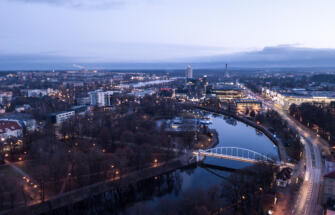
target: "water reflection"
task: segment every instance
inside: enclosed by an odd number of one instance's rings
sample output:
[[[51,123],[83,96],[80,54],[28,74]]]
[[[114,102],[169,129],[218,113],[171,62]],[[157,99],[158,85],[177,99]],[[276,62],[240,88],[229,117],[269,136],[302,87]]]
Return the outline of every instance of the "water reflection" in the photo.
[[[176,205],[175,202],[181,202],[186,195],[192,195],[191,191],[198,190],[211,190],[214,186],[221,187],[223,182],[239,169],[252,166],[250,164],[236,161],[213,158],[206,158],[202,165],[196,165],[176,170],[172,172],[139,182],[139,183],[120,189],[118,188],[92,199],[86,200],[80,203],[71,206],[71,211],[79,211],[83,214],[150,214],[154,208],[170,210],[168,205]],[[261,135],[257,130],[240,122],[217,115],[211,114],[207,116],[211,118],[213,123],[208,127],[216,129],[219,137],[219,142],[218,146],[231,146],[245,148],[268,155],[271,155],[274,159],[278,159],[278,152],[277,148],[265,135]],[[228,193],[224,198],[228,201],[232,200]],[[61,210],[69,210],[69,207]]]
[[[155,196],[152,200],[139,202],[131,206],[126,210],[132,212],[141,205],[140,209],[145,206],[151,208],[155,207],[161,203],[159,202],[165,202],[168,200],[180,201],[182,197],[181,193],[185,193],[189,190],[199,189],[206,190],[214,186],[220,186],[224,180],[226,180],[232,173],[239,169],[251,166],[251,164],[236,161],[220,159],[209,157],[205,159],[204,164],[175,171],[181,179],[177,182],[182,182],[178,187],[178,192],[173,192],[160,196]],[[219,137],[219,142],[218,146],[232,146],[244,148],[259,152],[272,157],[276,160],[278,160],[278,152],[277,148],[265,135],[253,128],[241,122],[239,122],[234,119],[217,115],[211,114],[207,116],[211,118],[213,123],[209,126],[217,130]]]

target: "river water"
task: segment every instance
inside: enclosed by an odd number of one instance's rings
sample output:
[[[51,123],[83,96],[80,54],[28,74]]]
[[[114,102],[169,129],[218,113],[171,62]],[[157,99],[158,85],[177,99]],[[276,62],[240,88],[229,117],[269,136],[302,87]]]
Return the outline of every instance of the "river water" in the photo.
[[[145,210],[153,210],[157,209],[165,211],[168,206],[167,202],[181,202],[186,195],[195,190],[206,190],[219,188],[232,173],[233,170],[244,168],[251,164],[242,162],[215,158],[206,158],[204,164],[191,166],[180,169],[139,182],[124,189],[118,192],[117,188],[100,195],[66,207],[59,210],[61,215],[66,211],[70,214],[102,214],[148,214]],[[209,127],[216,130],[218,134],[219,142],[217,146],[228,147],[237,147],[249,149],[271,157],[278,161],[278,151],[276,146],[264,135],[252,127],[228,117],[211,115],[206,115],[212,119],[212,123]],[[228,193],[225,199],[231,198]]]
[[[157,85],[165,83],[168,83],[173,81],[177,79],[176,78],[172,78],[168,80],[158,80],[142,82],[135,83],[129,84],[121,84],[120,86],[124,88],[130,88],[128,87],[137,88],[148,86],[151,85]]]
[[[182,193],[199,188],[204,190],[215,185],[219,186],[223,182],[224,178],[230,175],[231,173],[228,169],[239,169],[247,166],[251,164],[236,161],[219,159],[217,158],[206,158],[203,163],[227,168],[227,170],[220,168],[221,169],[212,168],[207,165],[203,166],[197,166],[176,170],[172,174],[177,175],[177,179],[174,179],[173,188],[167,189],[163,192],[154,192],[153,196],[149,197],[147,196],[145,200],[141,200],[131,204],[126,207],[125,211],[131,213],[135,210],[137,210],[139,206],[152,208],[167,200],[177,200],[181,197]],[[226,118],[222,116],[217,116],[209,115],[212,119],[212,123],[209,127],[217,130],[219,140],[219,144],[216,146],[229,146],[245,148],[270,156],[276,160],[279,160],[277,147],[263,134],[258,131],[254,128],[231,118]],[[159,184],[160,188],[165,186],[163,184]]]

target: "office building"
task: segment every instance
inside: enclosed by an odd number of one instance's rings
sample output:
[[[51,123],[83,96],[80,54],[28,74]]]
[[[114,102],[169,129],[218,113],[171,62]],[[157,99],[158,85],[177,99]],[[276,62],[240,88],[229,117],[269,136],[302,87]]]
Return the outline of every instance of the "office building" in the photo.
[[[192,65],[188,65],[186,70],[186,74],[184,75],[186,75],[186,79],[192,79],[193,77],[193,70],[191,66]]]

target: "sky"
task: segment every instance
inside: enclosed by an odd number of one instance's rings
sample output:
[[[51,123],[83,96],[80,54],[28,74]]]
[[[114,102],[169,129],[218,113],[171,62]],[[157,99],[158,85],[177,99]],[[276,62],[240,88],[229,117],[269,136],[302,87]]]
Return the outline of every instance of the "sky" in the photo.
[[[319,1],[309,0],[165,0],[0,0],[0,61],[14,56],[22,59],[26,56],[34,57],[51,58],[58,60],[65,59],[83,62],[168,62],[205,56],[213,56],[262,51],[268,47],[278,47],[287,46],[296,48],[323,49],[335,49],[335,25],[334,0],[325,0]]]

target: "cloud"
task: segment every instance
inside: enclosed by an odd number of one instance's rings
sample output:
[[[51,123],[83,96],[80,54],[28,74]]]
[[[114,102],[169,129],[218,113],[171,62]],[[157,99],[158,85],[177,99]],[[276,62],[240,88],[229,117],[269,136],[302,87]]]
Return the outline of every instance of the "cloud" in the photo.
[[[245,52],[241,52],[233,54],[224,54],[212,56],[197,57],[181,58],[180,60],[170,61],[166,60],[161,62],[154,60],[150,61],[150,57],[145,61],[135,61],[131,60],[115,61],[100,61],[88,56],[80,57],[70,57],[58,55],[55,53],[26,54],[18,55],[0,54],[0,70],[15,69],[20,69],[24,70],[31,69],[77,69],[82,66],[86,68],[103,69],[165,69],[180,69],[185,67],[189,62],[196,68],[224,68],[226,63],[233,67],[256,68],[281,68],[298,67],[305,68],[309,67],[330,68],[335,68],[335,49],[326,49],[306,48],[286,45],[284,46],[266,47],[260,50]],[[144,56],[152,55],[151,50],[147,53],[143,53]],[[132,54],[129,52],[125,52],[126,57]],[[173,45],[170,49],[174,50]]]
[[[130,2],[139,1],[137,0],[14,0],[14,1],[26,3],[46,4],[65,7],[78,8],[99,9],[104,9],[113,7],[117,7]]]
[[[319,48],[309,48],[301,47],[294,45],[278,45],[280,46],[265,47],[261,50],[250,51],[246,52],[242,52],[231,54],[226,54],[196,58],[192,60],[194,62],[209,63],[216,64],[219,66],[224,66],[225,62],[235,66],[278,67],[335,67],[335,49]]]

